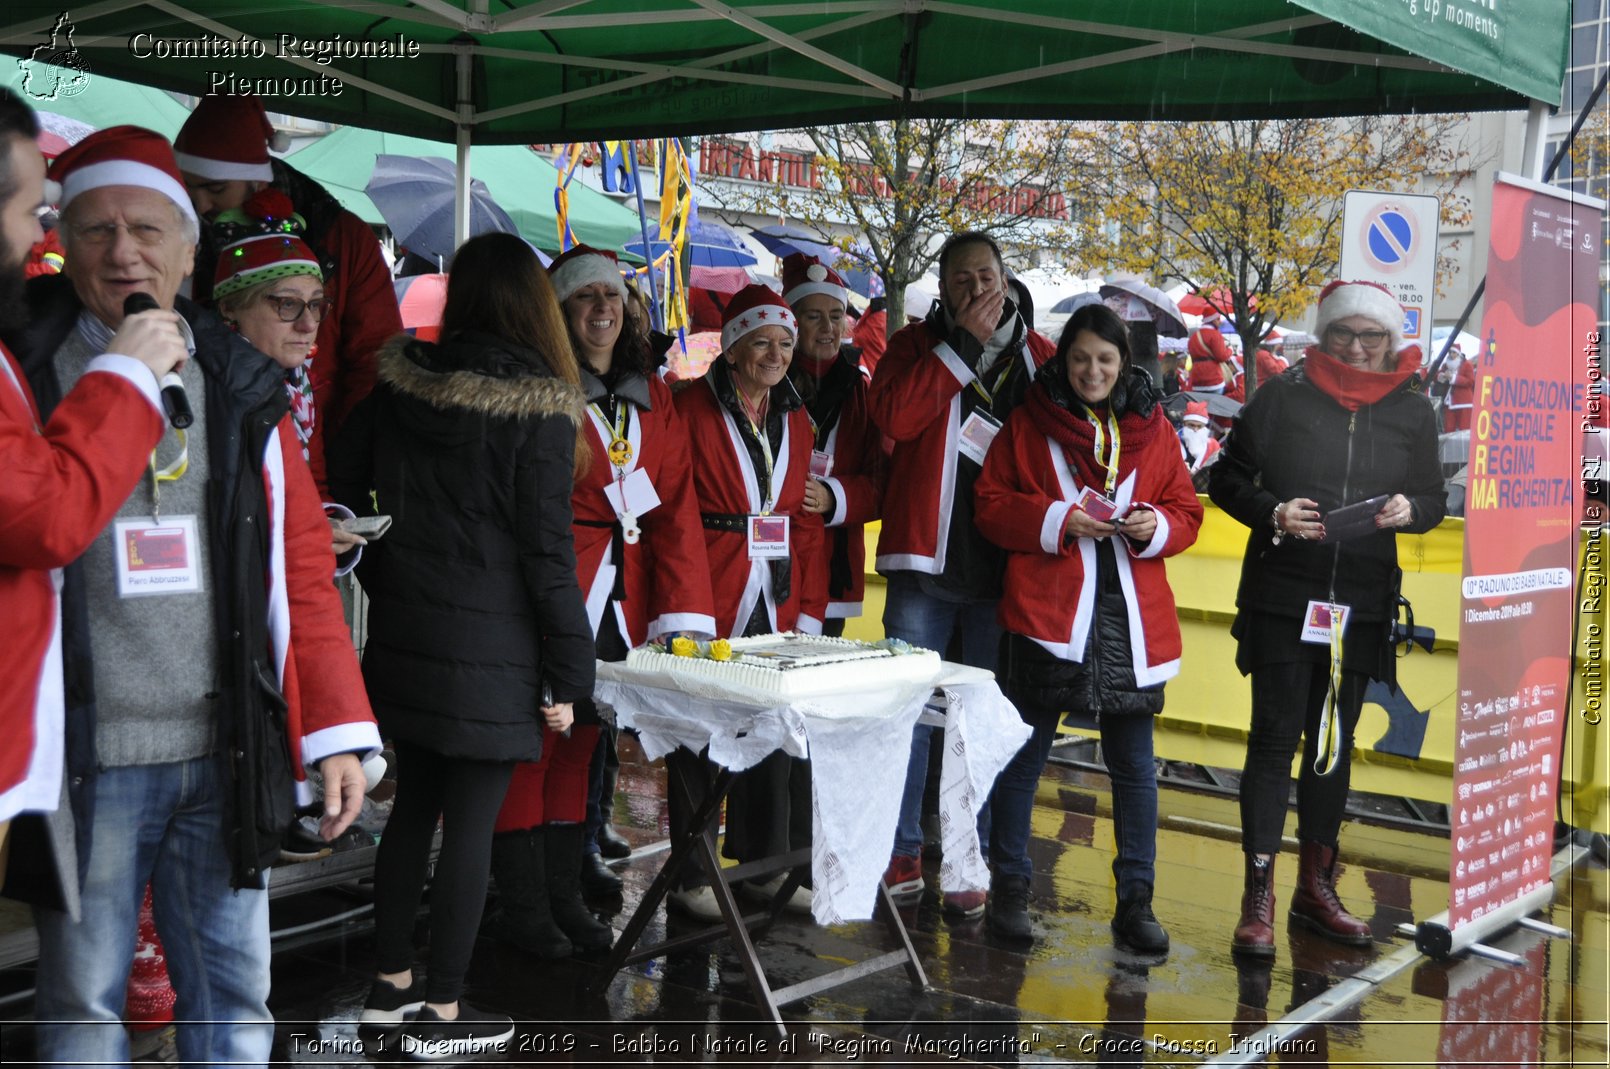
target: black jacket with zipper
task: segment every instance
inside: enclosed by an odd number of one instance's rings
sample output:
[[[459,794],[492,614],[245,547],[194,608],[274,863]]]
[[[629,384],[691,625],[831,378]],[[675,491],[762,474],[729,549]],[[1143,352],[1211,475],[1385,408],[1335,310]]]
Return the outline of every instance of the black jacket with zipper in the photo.
[[[399,335],[381,349],[377,390],[356,408],[330,455],[329,482],[336,499],[362,516],[378,511],[394,518],[387,535],[368,546],[357,571],[372,600],[363,667],[370,698],[384,733],[456,758],[528,762],[541,756],[541,691],[546,681],[556,703],[590,698],[594,680],[594,641],[577,578],[572,526],[572,458],[584,406],[582,390],[540,370],[540,357],[491,335],[464,331],[438,345]]]
[[[1395,532],[1387,529],[1337,544],[1286,538],[1275,544],[1271,517],[1277,504],[1302,496],[1316,501],[1321,514],[1379,495],[1404,494],[1413,513],[1404,533],[1422,533],[1435,527],[1445,515],[1446,503],[1433,408],[1409,379],[1375,402],[1351,412],[1318,388],[1299,365],[1260,385],[1252,400],[1240,411],[1217,462],[1210,468],[1209,497],[1249,529],[1236,605],[1241,610],[1301,619],[1309,601],[1330,597],[1352,607],[1360,623],[1394,618],[1399,575]]]

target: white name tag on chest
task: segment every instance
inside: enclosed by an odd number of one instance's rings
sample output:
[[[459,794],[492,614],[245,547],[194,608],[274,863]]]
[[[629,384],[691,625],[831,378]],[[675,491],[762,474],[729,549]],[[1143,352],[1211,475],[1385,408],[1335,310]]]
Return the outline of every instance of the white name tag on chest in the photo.
[[[197,521],[193,514],[163,517],[160,522],[133,519],[116,521],[114,525],[114,552],[116,560],[118,596],[123,598],[193,593],[203,590]]]
[[[975,409],[960,428],[958,444],[959,452],[982,467],[991,444],[1001,428],[1001,423],[990,416]]]
[[[640,517],[659,505],[661,501],[647,471],[641,468],[635,468],[622,480],[612,480],[602,489],[610,506],[618,518],[630,514],[635,517]]]

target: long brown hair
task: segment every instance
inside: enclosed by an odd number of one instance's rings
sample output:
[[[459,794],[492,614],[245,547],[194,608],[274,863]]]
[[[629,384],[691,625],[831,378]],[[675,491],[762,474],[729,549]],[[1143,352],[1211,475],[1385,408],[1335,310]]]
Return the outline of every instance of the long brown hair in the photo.
[[[531,352],[541,364],[535,367],[579,388],[580,378],[578,363],[570,342],[567,324],[547,274],[532,248],[516,235],[490,232],[467,240],[456,252],[449,275],[441,328],[443,338],[468,329],[492,334]],[[573,475],[578,478],[590,467],[591,457],[583,423],[577,427]]]

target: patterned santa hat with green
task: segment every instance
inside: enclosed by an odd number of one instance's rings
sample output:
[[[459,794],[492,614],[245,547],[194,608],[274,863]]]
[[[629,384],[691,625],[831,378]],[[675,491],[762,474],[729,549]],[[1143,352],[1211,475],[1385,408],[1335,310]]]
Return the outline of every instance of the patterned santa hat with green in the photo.
[[[303,225],[302,218],[295,213],[288,197],[271,187],[258,191],[242,207],[219,214],[214,227],[230,242],[219,252],[212,293],[215,301],[263,282],[298,276],[307,276],[323,281],[322,269],[314,252],[297,234]]]

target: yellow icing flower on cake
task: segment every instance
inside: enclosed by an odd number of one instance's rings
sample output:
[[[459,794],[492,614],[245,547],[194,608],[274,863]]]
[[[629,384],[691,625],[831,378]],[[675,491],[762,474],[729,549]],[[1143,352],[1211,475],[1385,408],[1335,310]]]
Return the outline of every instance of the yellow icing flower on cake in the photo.
[[[673,655],[679,657],[695,657],[697,650],[697,643],[693,640],[686,637],[677,637],[671,640],[670,650]]]
[[[718,661],[729,661],[732,656],[732,648],[730,642],[725,639],[715,639],[709,643],[709,658]]]

